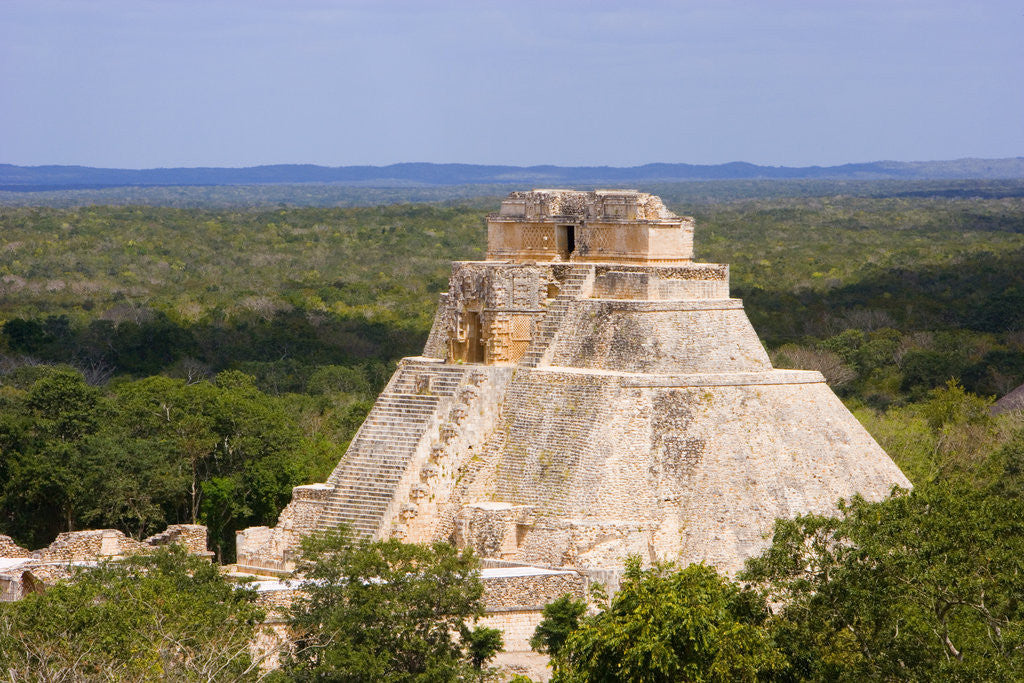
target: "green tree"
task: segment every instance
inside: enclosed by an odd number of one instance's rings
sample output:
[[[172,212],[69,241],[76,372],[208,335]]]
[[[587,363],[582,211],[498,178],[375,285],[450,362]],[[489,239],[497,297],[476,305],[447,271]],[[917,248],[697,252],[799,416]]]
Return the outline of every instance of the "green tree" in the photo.
[[[482,679],[484,672],[484,666],[496,653],[500,652],[504,645],[502,633],[499,629],[480,626],[469,629],[464,623],[460,630],[460,634],[464,643],[467,657],[473,668],[480,672]]]
[[[80,373],[64,366],[33,369],[32,380],[25,391],[10,391],[3,402],[4,417],[0,432],[0,451],[6,476],[0,484],[0,525],[30,545],[45,544],[61,531],[74,530],[99,503],[98,492],[90,483],[105,473],[107,465],[98,454],[97,442],[101,428],[111,414],[110,402],[96,389],[87,385]]]
[[[581,621],[578,628],[571,633],[557,655],[555,680],[564,683],[590,682],[753,681],[780,669],[783,661],[763,625],[768,615],[765,603],[755,594],[745,591],[704,565],[691,565],[681,570],[670,564],[657,564],[646,570],[642,569],[638,557],[630,557],[619,590],[602,611]]]
[[[290,620],[300,646],[286,669],[298,680],[365,681],[452,681],[473,676],[493,652],[496,640],[485,630],[467,628],[467,624],[483,614],[483,588],[478,571],[478,562],[470,550],[460,552],[448,544],[416,545],[392,541],[353,540],[343,528],[304,539],[299,572],[305,578],[300,588],[306,596],[295,603]]]
[[[549,655],[554,663],[559,662],[562,649],[570,634],[577,629],[587,607],[585,601],[574,599],[571,594],[566,594],[544,606],[542,613],[543,619],[536,629],[530,641],[531,648],[540,653]]]
[[[117,395],[119,411],[117,421],[124,439],[159,445],[172,456],[180,480],[177,518],[209,525],[211,544],[221,558],[230,558],[234,551],[234,532],[241,527],[256,524],[272,524],[289,499],[292,487],[310,479],[309,464],[299,431],[278,400],[259,391],[251,377],[236,371],[221,372],[213,382],[203,381],[192,384],[164,377],[153,377],[119,386]]]
[[[0,603],[0,671],[13,680],[137,681],[141,680],[218,681],[256,680],[260,665],[250,657],[249,644],[264,616],[255,603],[255,593],[229,584],[214,565],[174,548],[81,570],[70,580],[16,602]]]
[[[770,623],[776,641],[791,659],[793,679],[828,681],[885,680],[1020,680],[1024,674],[1024,518],[1020,515],[1021,489],[991,489],[939,482],[928,484],[873,505],[860,499],[842,508],[839,519],[812,515],[777,522],[772,545],[763,556],[749,561],[743,579],[763,584],[772,600],[786,605]]]

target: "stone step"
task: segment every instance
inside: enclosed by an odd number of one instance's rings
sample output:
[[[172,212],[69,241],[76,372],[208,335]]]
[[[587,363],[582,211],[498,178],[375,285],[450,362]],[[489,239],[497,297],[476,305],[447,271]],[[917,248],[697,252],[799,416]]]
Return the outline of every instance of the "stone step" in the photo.
[[[360,430],[359,434],[363,436],[373,435],[382,435],[392,433],[399,435],[403,432],[416,433],[422,432],[427,422],[429,422],[431,416],[420,420],[418,416],[380,415],[364,422],[365,427]]]
[[[385,423],[371,423],[357,437],[359,447],[366,447],[387,446],[391,444],[398,446],[413,445],[419,441],[420,430],[413,430],[406,427],[400,427],[390,426]],[[422,423],[413,426],[422,427]]]
[[[401,401],[390,401],[374,408],[372,412],[390,411],[409,412],[413,413],[422,412],[429,413],[435,408],[438,402],[428,403],[416,403]]]
[[[421,418],[426,419],[433,415],[434,411],[411,409],[405,409],[394,407],[386,407],[388,408],[378,409],[369,413],[368,418],[374,417],[377,419],[383,419],[388,417],[416,419]]]
[[[326,521],[346,520],[354,522],[360,522],[368,524],[374,524],[384,512],[387,508],[387,504],[376,505],[368,504],[365,503],[357,508],[339,508],[334,510],[326,511],[321,520]]]
[[[405,470],[408,463],[404,463],[399,467],[382,466],[379,472],[372,472],[370,467],[364,469],[347,472],[330,483],[336,487],[337,491],[336,495],[350,491],[360,486],[373,486],[384,488],[401,478],[401,475]]]
[[[439,402],[440,397],[434,396],[411,394],[392,394],[378,400],[383,405],[397,405],[413,407],[430,407],[435,405]]]
[[[465,382],[471,368],[446,366],[423,361],[404,362],[387,391],[378,398],[353,442],[346,457],[329,479],[335,488],[321,515],[320,527],[347,523],[358,533],[370,536],[374,535],[393,500],[397,486],[405,476],[415,453],[433,425],[439,423],[453,396]],[[430,393],[418,393],[415,388],[429,381]]]
[[[337,498],[334,505],[325,507],[324,510],[332,514],[350,514],[354,515],[367,514],[372,510],[377,512],[385,507],[390,503],[391,498],[382,494],[368,494],[361,496],[353,493],[350,495]],[[357,507],[346,505],[354,500],[357,500],[363,504]],[[347,493],[343,491],[338,493]]]
[[[336,495],[351,493],[361,489],[373,489],[386,490],[387,486],[401,478],[400,474],[404,468],[389,468],[400,475],[392,476],[391,472],[378,473],[371,478],[364,476],[370,473],[366,472],[356,472],[344,477],[340,477],[332,483],[336,488]]]
[[[355,522],[360,522],[372,524],[386,506],[379,506],[375,508],[371,506],[362,507],[358,513],[350,509],[343,509],[326,511],[323,517],[324,521],[332,521],[344,519]]]
[[[383,471],[379,473],[373,478],[358,478],[362,474],[366,474],[369,472],[353,472],[343,477],[339,477],[331,482],[337,489],[338,495],[351,493],[360,488],[375,488],[386,489],[388,484],[393,483],[401,478],[400,473],[404,471],[404,465],[401,467],[387,468],[399,474],[399,476],[391,476]]]
[[[340,515],[328,518],[322,518],[323,526],[336,526],[342,523],[348,524],[354,527],[361,527],[369,530],[373,530],[377,527],[375,521],[376,516],[353,516]]]
[[[341,524],[346,524],[358,530],[364,530],[372,534],[377,529],[377,524],[373,518],[341,517],[331,519],[324,519],[321,527],[326,527],[337,526]]]
[[[336,498],[334,502],[324,507],[324,509],[334,509],[341,510],[346,509],[344,506],[344,501],[356,498],[360,498],[369,504],[377,503],[386,504],[391,500],[390,496],[386,493],[387,487],[376,487],[370,490],[361,490],[357,488],[350,488],[339,485]]]
[[[391,469],[397,469],[404,468],[407,464],[408,457],[397,457],[395,458],[383,458],[372,460],[366,460],[360,459],[347,464],[347,466],[340,471],[344,474],[363,474],[378,471],[382,474]]]
[[[346,459],[346,463],[354,464],[363,461],[384,461],[390,459],[396,459],[400,460],[407,457],[413,453],[419,441],[410,439],[407,443],[398,444],[389,439],[382,439],[364,440],[353,444],[352,452]]]
[[[351,509],[346,509],[336,510],[326,514],[321,518],[325,521],[329,521],[345,520],[358,523],[373,524],[379,515],[383,513],[386,506],[382,506],[376,507],[368,506],[362,508],[357,512]]]

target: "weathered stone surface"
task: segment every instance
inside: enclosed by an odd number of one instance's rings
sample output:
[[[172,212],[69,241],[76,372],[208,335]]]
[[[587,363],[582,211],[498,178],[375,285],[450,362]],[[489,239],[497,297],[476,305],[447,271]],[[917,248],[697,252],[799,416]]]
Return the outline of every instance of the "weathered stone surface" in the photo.
[[[0,534],[0,558],[10,558],[31,557],[30,551],[17,545],[10,536]]]
[[[32,552],[18,546],[9,537],[0,535],[0,600],[15,600],[32,591],[72,577],[74,564],[88,564],[153,552],[157,547],[172,544],[180,544],[187,552],[205,557],[213,557],[207,550],[207,529],[204,525],[180,524],[170,526],[164,531],[139,542],[117,530],[105,529],[77,531],[61,533],[49,546]]]
[[[121,531],[110,529],[62,532],[49,546],[33,553],[34,557],[43,562],[59,562],[92,561],[101,558],[110,558],[149,552],[152,547],[126,536]]]
[[[175,524],[167,527],[164,531],[144,539],[143,544],[155,547],[176,544],[181,545],[187,552],[200,555],[207,554],[207,529],[204,525],[192,524]]]

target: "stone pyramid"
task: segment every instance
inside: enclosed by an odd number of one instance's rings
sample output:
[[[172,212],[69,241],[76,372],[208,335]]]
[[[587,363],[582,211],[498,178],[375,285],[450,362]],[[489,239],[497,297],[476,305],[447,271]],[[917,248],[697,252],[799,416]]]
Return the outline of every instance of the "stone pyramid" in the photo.
[[[774,519],[810,512],[830,513],[838,500],[858,494],[875,501],[910,482],[832,392],[818,372],[773,369],[738,299],[729,298],[729,266],[692,262],[693,220],[670,213],[658,197],[635,191],[538,190],[512,193],[488,219],[488,259],[453,263],[449,291],[443,295],[423,356],[403,360],[327,483],[297,487],[276,528],[256,527],[238,533],[238,564],[259,571],[289,571],[301,534],[345,522],[362,535],[419,541],[446,540],[474,548],[484,557],[528,564],[617,571],[629,553],[651,560],[703,561],[731,573],[766,546]]]

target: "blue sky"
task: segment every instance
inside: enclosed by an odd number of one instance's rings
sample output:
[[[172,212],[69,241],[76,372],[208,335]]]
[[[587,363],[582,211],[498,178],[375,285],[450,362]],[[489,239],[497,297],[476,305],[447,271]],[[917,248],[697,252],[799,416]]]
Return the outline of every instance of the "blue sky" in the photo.
[[[624,166],[655,162],[719,163],[738,160],[775,165],[824,165],[884,159],[907,160],[1024,156],[1024,2],[923,0],[622,2],[580,1],[202,0],[0,0],[0,163],[63,164],[137,168],[164,166],[244,166],[269,163],[384,164],[406,161]]]

